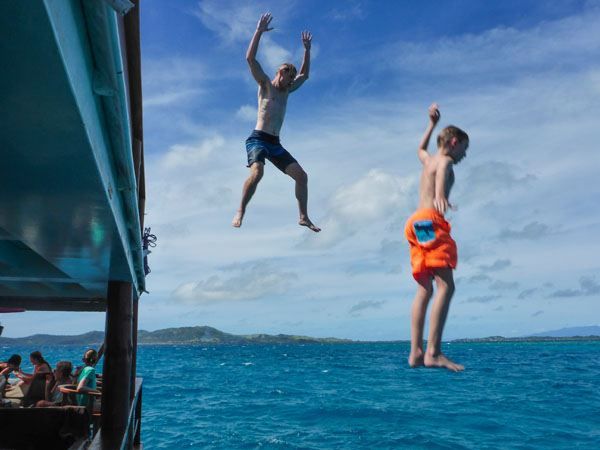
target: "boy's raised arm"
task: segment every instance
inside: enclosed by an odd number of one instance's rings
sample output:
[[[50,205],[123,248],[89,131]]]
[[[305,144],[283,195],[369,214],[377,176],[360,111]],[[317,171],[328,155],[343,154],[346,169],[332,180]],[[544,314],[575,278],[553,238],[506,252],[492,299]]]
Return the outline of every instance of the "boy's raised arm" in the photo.
[[[272,15],[269,13],[265,13],[260,18],[257,24],[257,27],[247,50],[246,57],[250,70],[255,80],[260,84],[268,81],[268,77],[256,59],[259,42],[263,32],[271,31],[274,28],[269,28],[269,25],[272,20]]]
[[[291,92],[297,89],[309,78],[310,62],[310,54],[312,39],[312,34],[306,30],[301,33],[301,37],[304,48],[304,53],[302,65],[299,73],[294,80],[290,88],[290,92]]]
[[[433,103],[429,108],[428,112],[429,118],[429,123],[425,132],[422,139],[417,152],[419,160],[423,163],[425,162],[429,155],[428,150],[429,141],[432,133],[440,118],[440,114],[437,103]]]

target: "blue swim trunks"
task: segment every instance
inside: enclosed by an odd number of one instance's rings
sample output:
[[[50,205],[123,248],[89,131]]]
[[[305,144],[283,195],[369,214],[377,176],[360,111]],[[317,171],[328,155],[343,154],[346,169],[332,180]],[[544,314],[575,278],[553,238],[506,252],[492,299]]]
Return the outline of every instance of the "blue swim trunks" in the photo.
[[[285,170],[288,165],[297,161],[281,144],[278,136],[272,135],[255,129],[245,142],[249,167],[255,162],[265,163],[266,158],[281,171],[285,173]]]

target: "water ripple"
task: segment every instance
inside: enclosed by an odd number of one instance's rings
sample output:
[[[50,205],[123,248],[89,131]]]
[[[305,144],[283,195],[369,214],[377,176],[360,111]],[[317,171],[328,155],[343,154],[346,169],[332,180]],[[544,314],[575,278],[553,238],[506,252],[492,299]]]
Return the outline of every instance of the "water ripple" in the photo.
[[[598,382],[600,378],[600,343],[558,343],[454,344],[446,350],[468,368],[466,372],[455,374],[439,370],[410,369],[404,364],[409,348],[404,344],[377,343],[340,345],[222,346],[142,346],[139,353],[138,374],[144,377],[144,409],[142,438],[146,448],[167,449],[197,448],[216,449],[436,449],[477,449],[600,448],[600,428],[596,420],[600,405]],[[54,347],[42,350],[52,364],[61,359],[79,360],[82,349],[75,347]],[[5,353],[19,352],[26,355],[31,349],[3,349]]]

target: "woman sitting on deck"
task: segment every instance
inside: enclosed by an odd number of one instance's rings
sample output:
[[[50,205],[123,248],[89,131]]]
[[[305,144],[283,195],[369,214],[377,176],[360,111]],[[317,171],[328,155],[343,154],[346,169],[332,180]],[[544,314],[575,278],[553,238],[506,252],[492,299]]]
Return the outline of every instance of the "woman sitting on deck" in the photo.
[[[63,403],[63,393],[60,391],[59,386],[72,383],[71,375],[72,369],[72,364],[68,361],[61,361],[56,364],[53,378],[47,378],[46,385],[46,396],[45,400],[40,400],[36,403],[36,407],[42,407],[61,406]]]
[[[29,374],[19,371],[16,376],[27,384],[30,384],[38,375],[45,374],[53,374],[49,363],[43,358],[42,354],[38,351],[35,351],[30,354],[30,362],[34,365],[34,370],[33,374]]]
[[[86,392],[95,392],[97,387],[96,382],[95,364],[97,359],[97,351],[90,349],[84,353],[83,360],[85,365],[79,374],[77,380],[77,390],[76,400],[78,405],[87,407],[90,402],[90,397]]]
[[[43,357],[40,351],[35,351],[30,354],[30,362],[34,365],[34,370],[32,374],[28,374],[20,371],[15,375],[20,378],[25,386],[20,387],[24,393],[21,405],[25,407],[34,405],[36,402],[45,398],[45,390],[47,378],[53,378],[52,370],[48,362]]]

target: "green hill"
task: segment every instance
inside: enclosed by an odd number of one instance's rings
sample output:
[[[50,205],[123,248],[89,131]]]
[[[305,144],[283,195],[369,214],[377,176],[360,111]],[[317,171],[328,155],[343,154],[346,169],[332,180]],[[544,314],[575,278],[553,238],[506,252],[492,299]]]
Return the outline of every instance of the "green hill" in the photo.
[[[353,341],[344,339],[330,338],[314,338],[305,336],[256,334],[250,335],[237,335],[226,333],[208,326],[169,328],[150,332],[143,330],[138,331],[138,344],[246,344],[250,343],[267,344],[314,343],[344,343]],[[99,331],[95,331],[72,336],[48,335],[36,335],[20,338],[0,338],[0,345],[19,345],[33,347],[47,345],[98,345],[103,341],[104,333]]]
[[[169,345],[167,344],[192,345],[212,344],[216,345],[239,344],[294,344],[317,343],[343,343],[360,342],[347,339],[329,338],[316,338],[305,336],[301,336],[280,334],[276,335],[262,334],[240,335],[230,334],[208,326],[170,328],[153,331],[139,330],[138,335],[138,344]],[[31,347],[36,347],[52,345],[86,345],[98,347],[104,338],[104,333],[99,330],[77,335],[53,335],[41,334],[20,338],[14,338],[0,337],[0,345],[15,345]],[[498,336],[494,336],[483,338],[472,338],[458,339],[451,341],[456,343],[465,342],[529,342],[552,341],[591,340],[600,340],[600,336],[586,335],[578,336],[533,336],[509,338]]]

